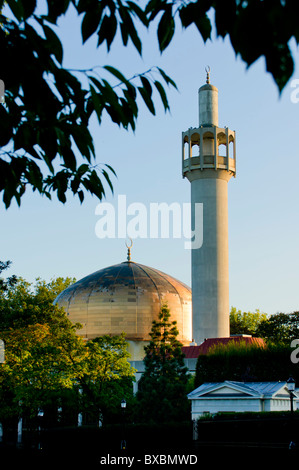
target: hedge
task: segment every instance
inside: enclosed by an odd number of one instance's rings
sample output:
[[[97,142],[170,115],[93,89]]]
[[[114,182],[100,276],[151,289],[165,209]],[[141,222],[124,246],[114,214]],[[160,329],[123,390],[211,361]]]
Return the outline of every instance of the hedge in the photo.
[[[237,344],[234,343],[229,345],[218,347],[211,351],[206,355],[199,356],[197,363],[195,381],[195,388],[205,382],[221,382],[226,380],[237,381],[285,381],[292,375],[299,387],[299,364],[293,364],[290,357],[293,349],[284,345],[269,345],[263,348],[253,345],[249,346],[241,343]]]

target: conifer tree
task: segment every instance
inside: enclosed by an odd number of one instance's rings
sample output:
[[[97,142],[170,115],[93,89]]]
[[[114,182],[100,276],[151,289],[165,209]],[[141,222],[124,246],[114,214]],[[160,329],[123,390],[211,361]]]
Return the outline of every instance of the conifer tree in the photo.
[[[184,355],[182,351],[182,343],[177,339],[179,332],[177,328],[177,321],[170,321],[170,311],[167,304],[163,304],[160,311],[158,320],[153,321],[152,328],[150,333],[151,341],[145,348],[146,355],[144,360],[145,370],[139,382],[138,387],[137,399],[139,406],[139,418],[143,421],[165,422],[176,421],[189,418],[189,409],[187,397],[188,368],[184,365]]]

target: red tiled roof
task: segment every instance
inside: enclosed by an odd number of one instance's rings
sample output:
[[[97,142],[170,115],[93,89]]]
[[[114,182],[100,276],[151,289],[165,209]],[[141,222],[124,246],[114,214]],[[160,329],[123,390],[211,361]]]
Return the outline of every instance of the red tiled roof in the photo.
[[[205,340],[201,345],[195,346],[183,346],[182,351],[187,359],[196,358],[200,355],[206,355],[210,348],[220,344],[227,344],[230,342],[240,342],[245,343],[249,345],[255,345],[261,347],[265,347],[265,341],[261,338],[257,338],[249,336],[243,336],[235,336],[219,338],[210,338]]]

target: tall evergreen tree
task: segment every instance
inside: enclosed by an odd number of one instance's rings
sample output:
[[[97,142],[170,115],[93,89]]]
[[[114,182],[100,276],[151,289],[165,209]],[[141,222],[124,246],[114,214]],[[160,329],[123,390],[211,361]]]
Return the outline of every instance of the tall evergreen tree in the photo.
[[[175,421],[189,418],[189,407],[187,397],[187,384],[189,377],[187,368],[184,363],[184,355],[182,352],[182,344],[177,338],[179,333],[177,328],[176,321],[170,321],[170,310],[165,303],[161,309],[158,320],[153,321],[151,332],[151,341],[145,348],[146,355],[144,360],[145,370],[139,382],[137,397],[139,408],[139,418],[143,421],[147,421],[164,422]]]

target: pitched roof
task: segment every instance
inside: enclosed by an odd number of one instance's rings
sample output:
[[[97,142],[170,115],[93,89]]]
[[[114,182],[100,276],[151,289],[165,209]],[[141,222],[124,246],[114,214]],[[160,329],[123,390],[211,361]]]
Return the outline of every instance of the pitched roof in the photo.
[[[211,348],[221,344],[225,345],[231,342],[240,343],[240,342],[261,347],[265,347],[265,341],[261,338],[257,338],[250,336],[245,336],[241,335],[239,336],[235,336],[219,338],[211,338],[207,339],[201,344],[197,346],[183,346],[182,351],[187,359],[196,358],[200,355],[206,355]]]
[[[231,389],[233,394],[234,390],[244,395],[255,397],[274,397],[277,393],[281,397],[289,398],[289,393],[286,386],[286,382],[249,382],[227,381],[222,382],[208,382],[201,385],[190,393],[188,395],[189,399],[205,398],[208,397],[212,398],[216,397],[215,391],[223,389],[225,386],[226,390],[224,397],[231,398],[232,394],[228,393],[226,389]],[[298,393],[294,392],[296,401],[298,398]]]

